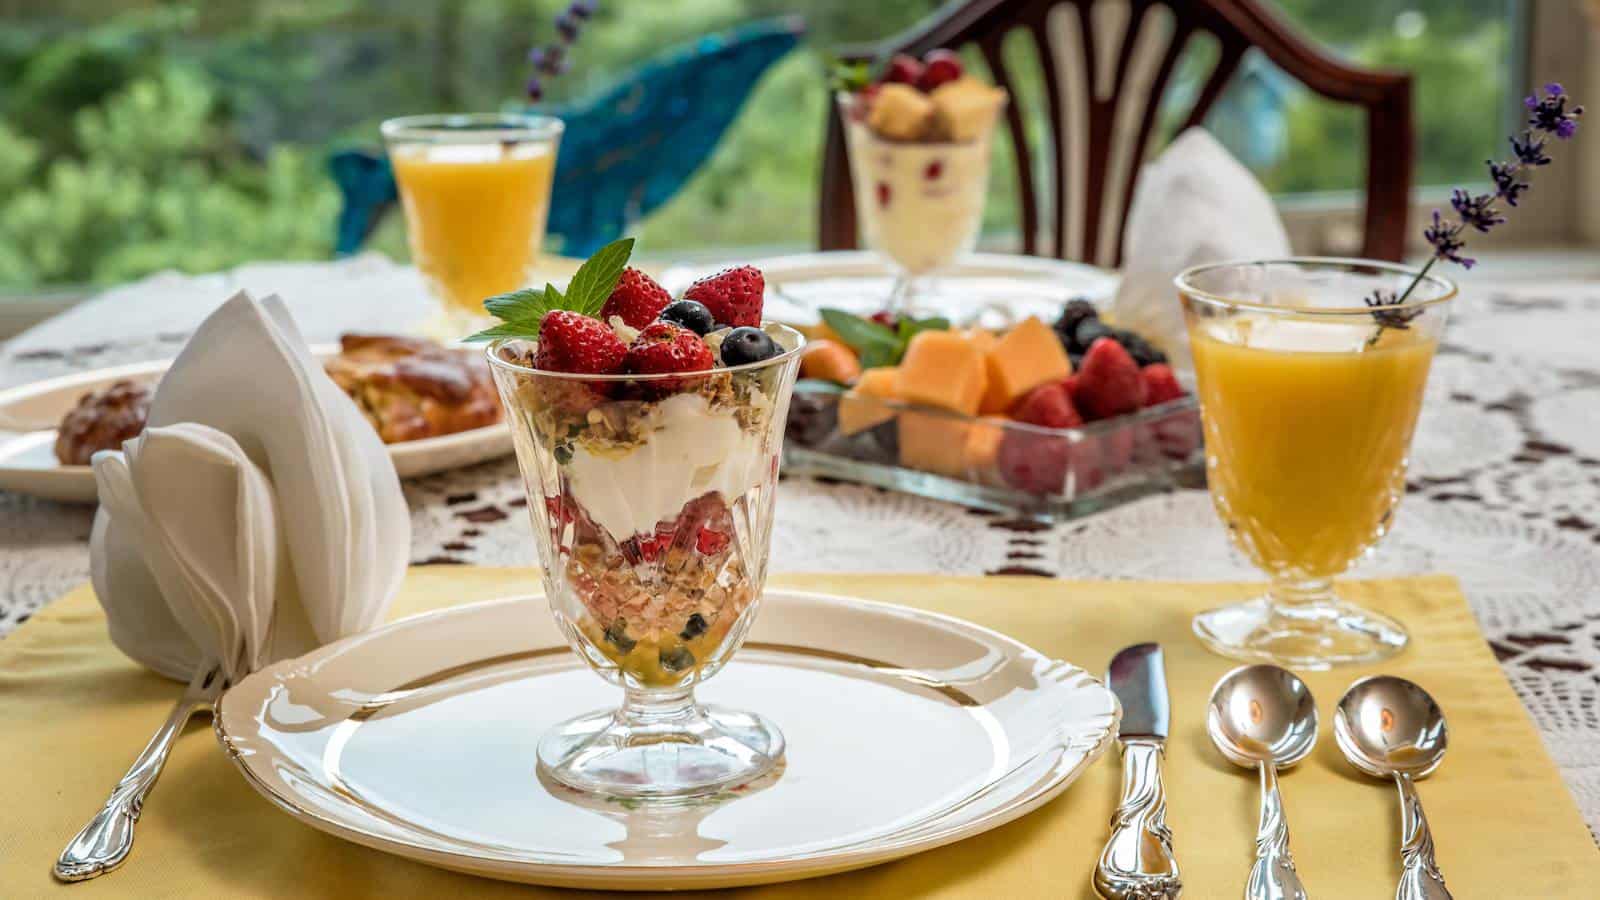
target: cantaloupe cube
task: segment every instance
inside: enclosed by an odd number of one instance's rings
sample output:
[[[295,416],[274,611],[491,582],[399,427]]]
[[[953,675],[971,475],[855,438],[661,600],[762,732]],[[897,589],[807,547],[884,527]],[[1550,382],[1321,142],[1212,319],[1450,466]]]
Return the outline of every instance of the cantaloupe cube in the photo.
[[[1004,486],[997,467],[998,448],[1003,438],[1007,420],[999,418],[985,418],[974,422],[968,430],[965,451],[966,477],[971,481],[998,486]]]
[[[963,330],[961,334],[981,352],[986,354],[997,342],[999,338],[994,332],[977,327]]]
[[[972,424],[971,420],[958,416],[934,412],[904,411],[898,421],[898,439],[900,463],[905,467],[957,479],[967,479],[967,443]]]
[[[973,343],[960,333],[948,331],[923,331],[912,338],[899,367],[897,395],[908,402],[933,406],[970,415],[976,414],[987,383],[987,372],[984,356]]]
[[[876,426],[895,417],[895,410],[881,401],[896,398],[896,387],[898,380],[898,367],[878,367],[863,371],[852,389],[840,397],[838,407],[838,430],[845,435],[852,435]]]
[[[1037,317],[1030,317],[999,339],[986,355],[987,387],[981,407],[986,414],[999,414],[1007,410],[1029,391],[1044,383],[1061,380],[1071,374],[1071,363],[1054,330]]]

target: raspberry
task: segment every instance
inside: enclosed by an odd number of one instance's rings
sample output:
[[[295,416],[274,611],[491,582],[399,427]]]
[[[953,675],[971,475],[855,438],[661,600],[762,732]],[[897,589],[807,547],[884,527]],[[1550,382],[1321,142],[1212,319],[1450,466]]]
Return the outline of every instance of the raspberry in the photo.
[[[1113,339],[1103,337],[1094,341],[1085,354],[1082,366],[1077,375],[1076,397],[1079,408],[1090,420],[1107,418],[1135,411],[1144,405],[1146,385],[1138,367],[1123,347]]]
[[[1155,363],[1143,367],[1141,375],[1146,387],[1145,404],[1152,406],[1185,396],[1185,391],[1176,378],[1170,366],[1163,363]]]
[[[541,323],[538,348],[535,358],[535,368],[549,371],[594,374],[608,374],[616,372],[622,367],[627,351],[621,340],[609,326],[599,320],[566,310],[556,310],[545,315]]]
[[[684,293],[684,299],[697,301],[708,308],[718,323],[729,326],[756,326],[760,324],[764,297],[765,284],[763,274],[751,265],[726,270],[694,282]]]
[[[671,296],[663,287],[646,274],[629,266],[623,272],[611,294],[602,307],[599,318],[607,323],[612,316],[620,316],[627,325],[634,328],[643,329],[654,320],[671,301]]]

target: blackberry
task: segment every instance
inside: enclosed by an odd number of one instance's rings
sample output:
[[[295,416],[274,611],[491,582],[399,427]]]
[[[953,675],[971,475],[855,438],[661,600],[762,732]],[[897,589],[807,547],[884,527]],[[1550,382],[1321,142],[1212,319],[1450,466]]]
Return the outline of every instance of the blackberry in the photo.
[[[1167,362],[1166,356],[1141,335],[1131,331],[1119,330],[1114,330],[1112,335],[1124,348],[1136,364],[1141,367],[1155,363]]]
[[[1073,332],[1073,341],[1067,347],[1069,354],[1073,352],[1084,353],[1098,338],[1113,336],[1113,330],[1097,319],[1086,319],[1078,323]]]
[[[1066,303],[1054,326],[1057,331],[1063,334],[1070,334],[1080,322],[1086,319],[1098,319],[1098,313],[1094,306],[1085,298],[1074,298]]]

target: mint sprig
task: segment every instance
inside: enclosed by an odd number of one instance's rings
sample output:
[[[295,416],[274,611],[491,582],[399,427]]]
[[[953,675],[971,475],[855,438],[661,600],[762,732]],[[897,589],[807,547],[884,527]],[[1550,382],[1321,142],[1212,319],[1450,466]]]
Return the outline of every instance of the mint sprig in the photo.
[[[571,311],[597,319],[601,309],[616,286],[630,258],[635,239],[624,238],[604,246],[583,263],[571,279],[564,293],[550,283],[541,288],[527,288],[490,297],[482,304],[489,314],[501,319],[501,323],[466,337],[467,343],[506,338],[537,338],[544,315],[557,310]]]
[[[842,340],[856,352],[863,368],[872,368],[897,365],[903,357],[912,338],[920,332],[930,330],[949,330],[950,322],[942,316],[918,319],[903,316],[893,329],[874,321],[834,308],[820,309],[821,318]]]

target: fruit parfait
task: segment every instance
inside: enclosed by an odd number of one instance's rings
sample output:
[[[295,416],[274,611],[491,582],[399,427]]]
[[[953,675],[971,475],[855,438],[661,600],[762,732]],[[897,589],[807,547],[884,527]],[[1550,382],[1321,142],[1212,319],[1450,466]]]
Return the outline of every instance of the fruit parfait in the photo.
[[[964,72],[960,58],[953,50],[932,50],[921,60],[902,54],[892,58],[878,80],[842,77],[838,101],[843,116],[858,220],[867,246],[884,254],[899,271],[892,307],[908,306],[916,278],[946,265],[975,245],[982,222],[990,165],[990,144],[996,121],[1007,100],[1006,92]]]
[[[484,306],[503,323],[474,337],[493,340],[488,354],[513,430],[552,611],[575,651],[604,678],[624,688],[624,705],[565,722],[541,741],[538,761],[552,778],[581,790],[627,797],[688,797],[749,781],[775,766],[784,744],[777,728],[756,714],[700,706],[692,688],[724,666],[751,625],[763,586],[783,430],[803,338],[792,329],[761,321],[764,276],[751,266],[730,269],[695,283],[677,300],[647,275],[627,266],[631,239],[604,247],[578,271],[563,294],[552,286],[493,297]]]

